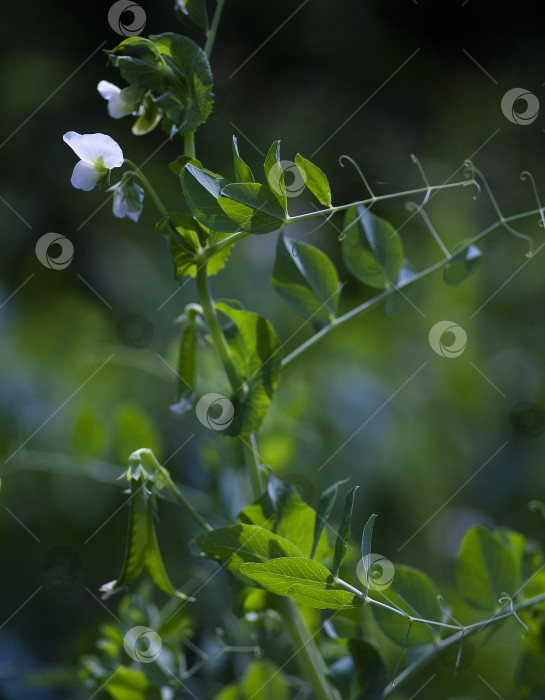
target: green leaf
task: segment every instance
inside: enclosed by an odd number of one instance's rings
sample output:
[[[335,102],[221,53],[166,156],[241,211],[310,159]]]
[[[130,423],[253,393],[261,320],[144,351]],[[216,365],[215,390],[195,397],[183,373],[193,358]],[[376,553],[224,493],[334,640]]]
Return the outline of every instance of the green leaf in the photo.
[[[180,177],[183,170],[186,164],[191,163],[200,168],[200,163],[194,159],[184,155],[181,155],[176,158],[176,160],[169,163],[169,167],[172,172],[179,177]]]
[[[185,276],[197,277],[198,265],[202,265],[201,258],[202,250],[207,244],[212,245],[221,241],[228,235],[211,231],[202,225],[191,216],[184,214],[172,213],[160,221],[157,226],[158,232],[163,233],[167,238],[169,250],[174,267],[174,277],[181,283]],[[207,273],[210,277],[223,269],[231,251],[232,246],[228,245],[207,260]]]
[[[104,425],[100,415],[90,406],[83,406],[79,412],[74,427],[71,439],[72,449],[73,454],[80,457],[96,458],[102,454],[105,438],[105,434]]]
[[[209,557],[217,559],[227,564],[228,568],[246,583],[255,586],[253,579],[247,577],[240,572],[241,566],[249,562],[262,562],[279,557],[302,557],[302,554],[298,548],[286,539],[259,526],[243,524],[237,524],[207,532],[199,537],[197,541],[203,553]]]
[[[299,604],[318,609],[345,609],[363,606],[363,601],[356,596],[349,592],[344,590],[317,590],[311,587],[298,584],[294,584],[289,591],[289,596],[295,600]]]
[[[112,63],[119,68],[122,75],[132,87],[152,94],[154,105],[160,108],[171,131],[171,122],[176,125],[176,130],[183,134],[192,132],[207,119],[212,110],[213,103],[212,86],[213,81],[209,63],[205,53],[196,43],[184,36],[172,33],[166,33],[147,37],[131,37],[123,41],[112,51],[107,52]],[[148,127],[152,121],[151,114],[137,127],[139,131]]]
[[[302,173],[308,188],[315,196],[318,201],[323,205],[330,208],[332,203],[331,196],[330,186],[326,176],[320,168],[298,153],[295,158],[295,162]]]
[[[370,554],[371,556],[371,550],[373,530],[376,517],[373,513],[369,518],[364,527],[361,547],[362,561],[365,574],[365,596],[367,597],[369,591],[371,580],[371,572],[372,564]]]
[[[482,261],[482,252],[477,246],[471,245],[467,248],[463,249],[467,242],[462,241],[454,248],[451,258],[443,270],[443,279],[446,284],[453,285],[459,284],[469,277],[480,265]]]
[[[356,490],[360,487],[354,486],[345,496],[343,512],[341,522],[338,531],[335,545],[333,571],[333,577],[338,576],[341,565],[348,548],[346,544],[350,536],[352,511]]]
[[[348,208],[345,216],[344,225],[344,235],[342,243],[342,253],[345,263],[354,276],[369,286],[384,289],[388,287],[397,280],[403,263],[403,249],[401,240],[395,230],[390,223],[374,215],[362,205]]]
[[[335,608],[354,607],[363,603],[356,597],[347,591],[331,590],[334,578],[326,567],[313,560],[299,557],[285,557],[275,559],[259,564],[246,563],[241,566],[241,573],[259,583],[267,590],[277,595],[289,596],[310,607],[325,609]]]
[[[277,665],[268,659],[261,660],[252,662],[246,671],[241,686],[244,692],[244,697],[254,700],[288,700],[290,696],[290,691],[283,673]]]
[[[391,573],[384,567],[382,579],[372,578],[369,596],[381,602],[396,606],[411,616],[433,621],[443,621],[443,612],[438,600],[439,592],[433,582],[424,574],[417,570],[406,566],[396,565],[395,570],[395,575],[391,581],[383,580],[385,576],[390,577]],[[410,622],[405,618],[384,608],[372,605],[373,614],[377,623],[384,633],[398,645],[402,645],[405,641]],[[439,637],[438,627],[421,623],[413,623],[406,643],[413,646],[436,642]]]
[[[296,556],[294,557],[285,557],[272,559],[263,563],[249,563],[242,565],[241,572],[248,577],[256,581],[269,591],[278,595],[287,595],[291,585],[299,584],[320,590],[324,590],[333,585],[334,580],[329,570],[321,564],[310,559]]]
[[[277,230],[285,224],[286,220],[282,209],[273,193],[266,186],[253,182],[233,183],[224,186],[218,199],[218,203],[224,212],[232,219],[237,221],[240,229],[257,235],[269,233]]]
[[[520,568],[514,551],[500,535],[485,526],[478,526],[470,529],[462,542],[456,565],[456,581],[458,592],[464,600],[477,609],[489,611],[498,609],[502,606],[498,601],[502,594],[514,595],[520,584]]]
[[[150,683],[147,677],[142,671],[133,669],[120,665],[113,674],[110,674],[109,679],[104,685],[104,690],[115,700],[147,700],[150,687]]]
[[[311,320],[316,329],[320,329],[332,321],[336,317],[340,287],[336,269],[326,254],[312,246],[280,235],[278,239],[272,280],[275,290],[292,308],[298,315]]]
[[[531,627],[531,633],[524,639],[523,644],[524,649],[518,663],[515,679],[518,692],[517,696],[525,700],[542,700],[545,686],[545,664],[542,662],[545,657],[545,644],[543,638],[543,630],[537,621],[529,620]]]
[[[121,572],[115,580],[101,586],[99,590],[103,593],[102,599],[107,598],[127,586],[139,576],[144,565],[148,532],[148,522],[147,518],[149,493],[143,479],[138,476],[129,479],[130,487],[130,496],[128,500],[129,516],[128,532],[124,558]]]
[[[331,514],[337,495],[339,487],[345,484],[348,480],[346,479],[335,483],[323,491],[320,497],[316,511],[314,523],[314,529],[313,540],[310,559],[314,559],[315,554],[322,534],[326,524]]]
[[[233,135],[233,152],[235,175],[235,183],[246,183],[255,182],[255,179],[251,170],[239,154],[238,143],[236,136]]]
[[[283,212],[287,212],[287,200],[283,169],[280,154],[280,141],[276,140],[271,146],[267,154],[264,165],[265,176],[268,184],[275,196],[280,203]]]
[[[260,316],[251,312],[236,310],[224,303],[217,303],[216,308],[234,322],[225,327],[224,334],[234,362],[240,376],[247,389],[244,395],[235,395],[231,397],[234,409],[234,416],[231,424],[222,432],[226,435],[248,434],[258,430],[268,409],[274,391],[279,379],[281,367],[281,355],[279,341],[270,323]]]
[[[206,35],[208,33],[209,25],[206,4],[206,0],[175,0],[175,12],[178,19],[185,25]]]
[[[229,182],[220,176],[189,163],[184,168],[181,175],[181,182],[184,195],[191,210],[196,219],[210,229],[218,232],[233,233],[241,230],[239,223],[228,216],[217,201],[221,191]]]
[[[271,531],[275,532],[296,545],[305,557],[310,557],[313,544],[313,532],[312,527],[316,517],[316,512],[301,499],[297,490],[290,482],[279,481],[272,473],[269,478],[268,493],[263,495],[252,504],[241,511],[238,517],[239,522],[259,525]],[[315,555],[317,559],[322,560],[329,554],[329,548],[324,531],[319,539]]]

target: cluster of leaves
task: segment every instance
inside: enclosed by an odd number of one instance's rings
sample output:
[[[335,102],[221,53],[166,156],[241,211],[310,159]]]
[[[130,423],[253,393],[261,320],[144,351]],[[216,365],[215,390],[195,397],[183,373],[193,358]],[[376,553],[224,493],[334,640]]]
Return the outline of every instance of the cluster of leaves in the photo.
[[[464,538],[456,564],[456,582],[460,599],[488,617],[466,626],[457,622],[431,579],[418,570],[397,564],[387,586],[381,585],[381,571],[372,566],[372,535],[375,515],[369,518],[362,534],[360,577],[346,565],[356,487],[346,493],[341,521],[331,543],[326,531],[342,481],[324,491],[315,510],[304,502],[293,485],[266,473],[266,491],[239,513],[236,523],[213,529],[207,527],[196,543],[202,557],[218,562],[235,576],[239,590],[235,607],[245,615],[264,616],[277,609],[279,595],[315,611],[330,610],[351,620],[350,632],[329,620],[329,679],[346,700],[378,700],[389,693],[390,666],[363,625],[363,612],[370,608],[377,627],[401,649],[400,661],[407,647],[418,649],[420,661],[431,661],[457,643],[461,650],[466,638],[496,622],[515,617],[528,631],[518,675],[521,697],[530,698],[542,690],[543,616],[543,553],[519,534],[506,529],[472,528]],[[393,226],[370,210],[378,198],[333,207],[329,180],[319,167],[298,153],[293,164],[309,191],[325,209],[292,218],[288,211],[288,194],[279,140],[272,144],[263,163],[264,183],[259,183],[241,155],[234,137],[232,181],[206,168],[188,153],[169,165],[182,185],[177,210],[162,217],[156,228],[167,240],[177,281],[196,276],[203,306],[192,304],[184,312],[179,367],[179,398],[189,402],[195,395],[199,338],[218,345],[212,321],[219,319],[219,331],[231,372],[233,419],[222,434],[248,436],[260,429],[282,371],[281,346],[270,321],[234,302],[213,302],[202,281],[223,269],[233,244],[245,236],[271,234],[298,220],[342,212],[341,252],[346,269],[361,283],[385,293],[386,313],[395,314],[405,297],[398,290],[418,277],[405,254],[400,236]],[[212,76],[206,53],[187,37],[168,33],[127,39],[107,54],[128,84],[121,97],[137,116],[133,132],[145,134],[161,122],[168,134],[192,134],[212,111]],[[133,454],[126,475],[130,496],[129,531],[124,565],[118,579],[102,587],[106,596],[134,582],[145,566],[155,585],[178,604],[188,598],[171,584],[160,554],[154,524],[158,495],[171,484],[169,475],[144,449]],[[273,286],[280,297],[318,332],[337,322],[341,286],[335,265],[322,250],[279,233],[272,275]],[[108,627],[100,644],[109,661],[86,660],[83,677],[90,687],[102,686],[112,698],[166,697],[163,668],[120,665],[123,629]],[[240,680],[223,689],[215,700],[289,698],[288,680],[270,660],[252,662]],[[443,279],[448,284],[458,284],[476,269],[482,255],[476,246],[465,241],[443,260]],[[176,12],[179,20],[208,37],[211,30],[205,0],[176,0]],[[178,650],[169,662],[168,673],[175,678],[188,677],[182,653]],[[170,637],[161,617],[150,622],[161,636]]]
[[[140,36],[127,38],[111,51],[107,52],[112,65],[118,68],[122,76],[128,84],[121,92],[121,99],[137,117],[132,128],[133,134],[142,135],[151,132],[162,120],[162,128],[171,135],[191,133],[208,118],[213,106],[212,75],[209,62],[203,50],[189,38],[175,33],[164,33],[146,38]]]

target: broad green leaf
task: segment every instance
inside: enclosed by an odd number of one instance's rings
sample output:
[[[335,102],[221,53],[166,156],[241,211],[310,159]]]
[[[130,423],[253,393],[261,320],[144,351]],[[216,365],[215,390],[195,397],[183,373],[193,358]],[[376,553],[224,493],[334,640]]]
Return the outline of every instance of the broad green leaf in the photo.
[[[169,168],[176,176],[180,177],[183,170],[185,166],[189,163],[201,167],[200,162],[185,155],[181,155],[176,158],[176,160],[169,163]]]
[[[326,254],[313,246],[280,235],[278,239],[272,280],[275,290],[292,308],[298,315],[311,320],[315,328],[319,329],[331,322],[336,316],[339,297],[339,282],[336,269]]]
[[[267,659],[263,659],[251,663],[244,675],[241,686],[244,692],[244,697],[254,700],[288,700],[290,696],[290,691],[283,673],[279,667],[273,662]]]
[[[241,511],[238,517],[239,522],[258,525],[278,534],[296,545],[305,557],[310,557],[313,541],[313,533],[312,528],[316,515],[315,511],[302,500],[293,484],[275,479],[281,486],[281,491],[276,507],[271,504],[269,495],[265,494]],[[315,555],[318,560],[323,560],[330,553],[325,532],[321,533]]]
[[[331,195],[330,186],[327,177],[320,168],[298,153],[295,158],[295,163],[303,174],[307,187],[315,196],[320,203],[327,207],[331,207]]]
[[[305,606],[318,609],[345,609],[363,606],[363,601],[356,596],[349,592],[344,590],[317,590],[311,587],[305,585],[295,584],[289,590],[289,596],[298,603]]]
[[[236,310],[224,303],[217,303],[216,308],[233,322],[224,328],[224,334],[234,362],[242,381],[248,388],[244,396],[235,395],[231,397],[234,408],[233,422],[222,432],[226,435],[248,434],[258,430],[267,411],[274,391],[279,380],[281,365],[281,355],[279,341],[270,323],[265,319],[251,312]]]
[[[322,534],[333,509],[339,488],[347,482],[347,479],[335,483],[323,491],[319,500],[315,515],[314,524],[314,530],[311,554],[309,558],[313,560]]]
[[[79,457],[97,457],[102,454],[105,438],[105,434],[104,425],[99,414],[91,406],[84,406],[79,412],[74,427],[71,440],[73,454]]]
[[[206,35],[208,33],[209,25],[206,4],[206,0],[175,0],[175,12],[178,19],[185,25]]]
[[[107,598],[127,586],[139,576],[144,565],[148,532],[148,500],[150,496],[146,485],[141,478],[130,478],[130,496],[128,500],[129,514],[129,522],[127,539],[122,569],[117,579],[101,586],[100,590],[103,594],[103,599]]]
[[[520,584],[520,566],[512,547],[499,535],[486,526],[478,526],[470,529],[462,542],[458,556],[456,567],[456,581],[458,592],[464,600],[477,609],[490,611],[498,609],[502,606],[498,601],[502,594],[513,595],[517,590]]]
[[[120,463],[125,463],[130,454],[143,446],[149,447],[154,452],[160,453],[162,448],[160,435],[154,422],[150,415],[137,404],[122,404],[117,407],[114,417],[114,438],[115,452],[117,459]]]
[[[365,574],[365,589],[364,591],[366,597],[369,591],[371,580],[371,574],[372,562],[370,557],[371,553],[372,538],[375,519],[376,519],[376,515],[372,514],[369,518],[364,527],[362,538],[361,550],[363,567]]]
[[[235,183],[247,183],[255,181],[252,171],[239,154],[238,143],[236,136],[233,135],[233,152],[235,176]]]
[[[182,600],[190,600],[183,592],[176,590],[172,584],[166,571],[162,557],[160,552],[155,529],[154,514],[151,500],[149,498],[147,516],[147,539],[145,551],[145,559],[144,564],[152,580],[159,589],[171,596],[177,597]]]
[[[460,242],[453,250],[451,259],[446,265],[443,271],[443,279],[446,284],[453,285],[459,284],[472,274],[478,268],[482,261],[482,252],[477,246],[471,245],[464,250],[465,242]]]
[[[182,171],[181,178],[182,190],[193,215],[202,224],[212,230],[225,233],[233,233],[241,230],[239,223],[230,218],[220,206],[218,201],[222,188],[229,183],[223,178],[215,174],[188,163]]]
[[[363,603],[350,592],[330,589],[333,583],[333,577],[326,567],[313,560],[297,557],[285,557],[271,560],[261,564],[248,563],[241,566],[241,573],[259,583],[267,590],[277,595],[289,596],[310,607],[325,609],[344,607],[354,607]]]
[[[294,557],[285,557],[272,559],[263,563],[249,563],[241,565],[241,572],[248,577],[256,581],[269,591],[278,595],[288,595],[288,591],[291,586],[298,584],[321,590],[325,590],[333,585],[334,581],[330,571],[320,563],[306,558],[296,556]]]
[[[237,524],[207,532],[199,537],[197,541],[203,553],[209,557],[218,559],[227,564],[228,568],[246,583],[250,585],[255,585],[253,580],[240,573],[241,566],[245,563],[252,562],[263,562],[278,557],[302,557],[300,550],[286,539],[261,527],[255,525]]]
[[[257,235],[269,233],[277,230],[283,226],[285,222],[284,213],[272,192],[266,186],[253,182],[235,183],[225,185],[222,189],[218,202],[224,212],[232,219],[237,221],[240,229]]]
[[[108,680],[104,685],[104,689],[110,697],[116,700],[147,700],[149,696],[150,683],[146,675],[140,670],[131,669],[130,667],[120,665],[113,674],[110,674]]]
[[[280,141],[276,140],[271,146],[267,154],[264,165],[264,169],[266,180],[274,195],[280,203],[283,212],[287,211],[287,201],[283,170],[280,155]]]
[[[343,512],[341,522],[338,531],[336,539],[334,554],[333,575],[338,576],[341,565],[348,548],[346,544],[350,536],[351,525],[351,521],[355,492],[360,487],[354,486],[345,496]]]
[[[403,249],[401,240],[395,230],[390,223],[374,215],[361,204],[348,209],[345,215],[344,224],[344,235],[342,243],[342,252],[344,261],[348,268],[359,280],[372,287],[383,289],[388,287],[397,280],[403,263]]]
[[[443,612],[438,600],[439,592],[433,582],[424,574],[417,570],[406,566],[396,565],[395,574],[391,582],[384,582],[379,583],[380,579],[373,578],[369,596],[381,602],[396,606],[411,616],[433,621],[443,621]],[[385,634],[396,643],[400,645],[404,643],[409,625],[409,621],[401,615],[375,605],[371,605],[376,622]],[[438,627],[415,622],[411,626],[411,630],[406,642],[410,646],[422,645],[436,641],[440,636]],[[384,569],[385,575],[391,575]]]

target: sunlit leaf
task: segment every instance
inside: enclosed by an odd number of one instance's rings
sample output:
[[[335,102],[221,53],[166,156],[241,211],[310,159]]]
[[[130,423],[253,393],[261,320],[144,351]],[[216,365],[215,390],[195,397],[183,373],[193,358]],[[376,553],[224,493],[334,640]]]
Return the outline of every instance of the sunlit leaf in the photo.
[[[298,315],[311,320],[314,326],[318,329],[329,323],[336,317],[340,287],[336,269],[326,254],[311,245],[293,240],[284,236],[279,236],[277,244],[275,261],[272,280],[275,290],[293,309]]]
[[[470,529],[462,542],[458,556],[456,567],[456,582],[459,594],[471,605],[478,609],[491,611],[501,607],[499,600],[503,593],[513,595],[517,590],[520,584],[520,570],[514,550],[496,533],[486,526],[478,526]]]
[[[345,263],[354,276],[369,286],[384,289],[388,287],[397,280],[403,263],[403,249],[401,241],[397,233],[390,223],[374,215],[361,204],[348,209],[345,215],[344,224],[344,235],[342,243],[342,252]]]
[[[301,171],[305,180],[307,188],[312,192],[320,203],[327,207],[331,207],[331,195],[330,186],[327,178],[321,169],[310,161],[299,154],[295,156],[295,163]]]

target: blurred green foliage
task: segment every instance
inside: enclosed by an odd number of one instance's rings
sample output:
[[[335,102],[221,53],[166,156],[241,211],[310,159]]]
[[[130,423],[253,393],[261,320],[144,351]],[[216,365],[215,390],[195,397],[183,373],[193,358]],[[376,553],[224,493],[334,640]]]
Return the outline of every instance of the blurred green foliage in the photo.
[[[109,133],[136,164],[148,160],[144,171],[174,209],[180,191],[177,179],[163,165],[182,153],[182,142],[165,143],[159,131],[142,140],[128,132],[127,123],[110,120],[95,87],[100,79],[115,79],[102,52],[119,41],[106,22],[107,7],[32,2],[13,6],[3,26],[2,117],[0,203],[0,377],[1,510],[0,694],[9,699],[63,696],[21,689],[16,677],[24,670],[74,663],[80,654],[93,653],[99,624],[107,625],[117,605],[97,601],[97,588],[117,573],[126,531],[125,497],[117,484],[131,450],[151,447],[207,518],[217,526],[227,523],[247,501],[249,492],[237,442],[211,434],[190,413],[177,420],[168,409],[174,401],[179,328],[172,321],[196,295],[191,283],[178,290],[149,200],[140,223],[114,220],[102,193],[74,192],[69,183],[74,156],[61,142],[66,130]],[[376,311],[336,331],[286,371],[262,431],[260,454],[283,477],[298,483],[305,499],[315,506],[319,492],[341,475],[361,486],[352,526],[359,533],[371,511],[378,514],[374,547],[390,559],[422,568],[440,582],[452,581],[454,556],[469,525],[505,524],[542,540],[542,523],[526,506],[545,492],[541,436],[521,426],[512,410],[523,401],[545,406],[543,351],[545,321],[541,256],[527,261],[525,243],[500,230],[486,241],[481,268],[460,286],[447,287],[437,274],[414,289],[403,309],[393,320]],[[329,176],[335,204],[364,196],[357,173],[336,160],[346,152],[360,164],[377,194],[421,185],[420,177],[408,154],[416,152],[434,183],[460,174],[464,159],[471,156],[487,176],[506,215],[535,207],[530,187],[518,179],[519,170],[532,170],[539,188],[545,177],[540,145],[545,115],[526,128],[509,123],[499,109],[502,94],[519,83],[541,95],[539,24],[529,8],[520,9],[515,32],[510,11],[467,3],[456,8],[430,3],[308,3],[268,42],[271,32],[295,10],[291,2],[257,5],[247,0],[227,3],[213,58],[217,107],[197,138],[198,158],[214,171],[230,173],[232,133],[238,136],[240,153],[256,173],[270,141],[281,137],[283,158],[307,155]],[[277,299],[271,284],[276,235],[250,237],[235,249],[225,270],[213,281],[216,298],[239,298],[248,309],[269,317],[288,353],[312,332]],[[419,693],[421,700],[462,694],[484,700],[492,691],[509,697],[510,682],[521,648],[501,629],[493,645],[478,645],[471,663],[452,678],[452,668],[436,663],[434,682]],[[496,216],[486,198],[465,190],[439,194],[429,206],[430,218],[449,248],[492,223]],[[184,514],[165,503],[157,529],[172,580],[199,583],[210,568],[192,556],[186,542],[198,533]],[[224,575],[200,593],[194,614],[195,636],[201,647],[214,647],[203,631],[219,624],[228,630],[230,643],[247,644],[238,620],[222,605],[235,594]],[[421,267],[440,259],[440,250],[420,219],[410,218],[403,201],[375,208],[399,230],[408,256]],[[371,294],[356,282],[342,262],[338,239],[340,224],[336,219],[313,234],[311,225],[294,226],[288,235],[322,245],[334,261],[344,285],[341,313]],[[469,346],[457,361],[434,355],[428,344],[429,328],[446,317],[466,328]],[[56,230],[74,241],[74,263],[64,271],[46,270],[33,255],[38,236]],[[216,667],[218,686],[236,670],[245,685],[271,670],[266,666],[248,668],[248,655]],[[128,313],[140,314],[153,326],[144,346],[125,335],[123,320]],[[147,5],[149,34],[174,25],[170,4]],[[219,389],[215,358],[210,351],[202,375],[212,391]],[[533,220],[527,228],[541,244],[544,232]],[[509,51],[496,51],[499,35],[508,36]],[[289,201],[296,213],[309,208],[309,202]],[[426,367],[397,394],[399,387],[426,361]],[[416,692],[428,676],[423,673],[407,691]],[[270,620],[269,639],[280,632]],[[487,77],[465,50],[494,78]]]

